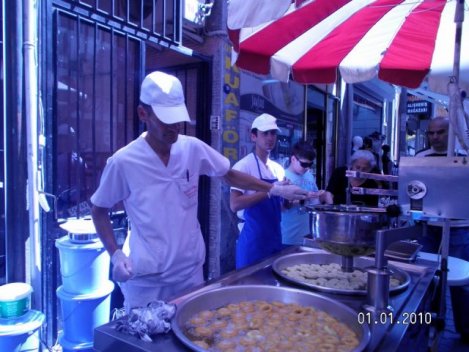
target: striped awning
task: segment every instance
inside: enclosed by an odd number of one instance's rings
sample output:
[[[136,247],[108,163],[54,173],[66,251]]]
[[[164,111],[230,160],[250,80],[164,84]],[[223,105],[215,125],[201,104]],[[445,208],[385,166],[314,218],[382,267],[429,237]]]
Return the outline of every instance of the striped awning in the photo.
[[[460,41],[456,39],[456,29],[455,16],[458,0],[323,0],[303,1],[279,0],[231,0],[228,13],[228,25],[238,67],[253,72],[271,76],[282,81],[294,80],[301,83],[335,83],[339,71],[343,79],[349,83],[363,82],[375,78],[404,87],[416,88],[425,83],[433,91],[446,93],[448,83],[455,67],[455,45],[460,45],[459,86],[469,92],[469,22],[467,5],[461,7],[466,18],[460,25],[462,36]]]

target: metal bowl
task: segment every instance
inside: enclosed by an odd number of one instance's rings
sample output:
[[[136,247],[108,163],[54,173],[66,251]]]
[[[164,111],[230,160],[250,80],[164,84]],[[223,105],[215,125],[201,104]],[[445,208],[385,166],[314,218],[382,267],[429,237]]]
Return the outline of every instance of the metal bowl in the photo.
[[[383,229],[387,224],[387,217],[384,213],[378,212],[353,212],[331,211],[311,211],[312,221],[312,234],[317,243],[324,249],[332,253],[344,256],[360,256],[373,254],[375,245],[375,236],[376,230]]]
[[[301,286],[307,288],[329,293],[351,295],[367,295],[367,290],[356,290],[332,288],[311,284],[311,283],[290,277],[281,272],[286,268],[294,265],[303,264],[330,264],[334,263],[341,264],[341,257],[337,255],[322,253],[312,253],[307,252],[303,253],[296,253],[283,256],[278,258],[273,262],[272,267],[273,271],[284,280]],[[392,272],[392,277],[398,279],[400,283],[398,286],[390,288],[390,293],[396,293],[405,290],[408,286],[410,282],[410,275],[406,272],[390,265],[389,268]],[[360,270],[372,266],[375,261],[362,258],[354,258],[354,267]]]
[[[255,300],[278,301],[285,303],[295,303],[306,306],[317,308],[331,315],[340,321],[344,323],[357,334],[360,344],[352,351],[363,351],[369,343],[370,337],[370,331],[368,325],[357,323],[357,312],[345,305],[335,300],[322,296],[318,294],[298,289],[263,285],[240,285],[238,286],[229,286],[204,292],[189,298],[178,305],[176,314],[172,322],[172,329],[181,342],[190,348],[194,351],[202,352],[205,350],[192,342],[183,332],[185,323],[195,314],[204,310],[213,310],[232,303],[237,303],[247,300]]]
[[[95,233],[93,234],[86,234],[78,233],[80,234],[73,233],[69,233],[69,238],[71,242],[78,243],[86,243],[97,242],[100,240],[99,235]]]

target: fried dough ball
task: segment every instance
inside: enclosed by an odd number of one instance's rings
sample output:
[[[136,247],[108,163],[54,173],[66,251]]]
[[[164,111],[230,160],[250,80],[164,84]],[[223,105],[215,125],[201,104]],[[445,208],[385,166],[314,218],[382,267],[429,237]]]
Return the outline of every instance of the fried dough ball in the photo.
[[[355,347],[359,344],[359,342],[356,336],[353,336],[349,335],[341,338],[341,342],[346,346],[350,348],[354,348]]]
[[[254,312],[255,310],[255,306],[250,302],[241,302],[239,306],[240,306],[241,311],[248,313],[250,312]]]
[[[210,328],[212,328],[214,330],[219,330],[226,327],[228,323],[226,320],[217,320],[219,319],[215,320],[210,324]]]
[[[251,329],[260,329],[263,325],[263,320],[259,318],[255,317],[249,321],[248,326]]]
[[[243,346],[255,346],[257,343],[257,339],[253,337],[247,336],[247,335],[240,338],[239,343]]]
[[[236,328],[232,327],[228,327],[224,329],[220,332],[221,337],[225,338],[226,339],[231,338],[237,336],[239,331]]]
[[[193,341],[193,343],[200,347],[204,349],[208,349],[210,347],[205,341],[201,340],[195,340],[197,341]]]
[[[195,316],[189,320],[189,323],[194,326],[200,326],[205,324],[205,320],[200,317],[200,316],[197,315]]]
[[[246,315],[245,313],[237,312],[236,313],[232,313],[230,317],[233,322],[244,322],[246,319]]]
[[[320,352],[334,352],[336,349],[334,345],[335,344],[329,343],[322,343],[317,346],[317,351]]]
[[[222,307],[217,310],[217,314],[222,317],[225,317],[230,315],[231,314],[231,310],[226,307]]]
[[[228,304],[227,308],[231,311],[233,312],[237,312],[241,309],[240,308],[238,304]]]
[[[216,346],[219,350],[224,351],[229,351],[227,350],[233,349],[233,351],[236,347],[236,343],[232,340],[220,340],[222,341],[218,342]]]
[[[206,310],[204,311],[203,311],[199,313],[199,317],[205,320],[208,320],[212,318],[215,314],[213,311]]]
[[[211,328],[204,326],[197,326],[194,331],[194,335],[198,336],[199,337],[209,337],[213,334],[213,330]]]

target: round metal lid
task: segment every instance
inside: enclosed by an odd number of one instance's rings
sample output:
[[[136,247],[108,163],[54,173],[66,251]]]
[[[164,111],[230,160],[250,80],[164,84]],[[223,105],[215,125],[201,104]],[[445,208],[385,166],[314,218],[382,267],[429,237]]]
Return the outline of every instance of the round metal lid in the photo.
[[[77,243],[86,243],[98,241],[99,237],[94,226],[93,222],[91,218],[83,218],[79,219],[71,219],[59,225],[63,229],[68,232],[69,237],[70,241]]]

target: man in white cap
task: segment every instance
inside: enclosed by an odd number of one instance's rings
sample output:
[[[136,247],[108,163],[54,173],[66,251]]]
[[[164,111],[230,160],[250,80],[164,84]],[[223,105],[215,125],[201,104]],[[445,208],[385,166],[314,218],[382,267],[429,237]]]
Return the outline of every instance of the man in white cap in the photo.
[[[244,222],[236,244],[236,268],[238,269],[254,263],[267,257],[282,249],[282,243],[280,223],[281,219],[281,198],[260,190],[245,190],[232,186],[230,196],[230,206],[232,211],[237,212],[239,216]],[[260,179],[273,184],[284,179],[285,172],[282,166],[268,157],[275,146],[277,141],[277,133],[279,129],[276,123],[276,118],[268,114],[264,113],[255,118],[251,127],[251,139],[254,143],[254,150],[236,163],[232,168],[241,171]]]
[[[305,192],[295,186],[275,186],[235,170],[231,170],[229,160],[211,147],[196,138],[179,134],[181,123],[190,121],[184,100],[182,85],[176,77],[160,72],[153,72],[145,77],[141,85],[140,102],[137,111],[139,118],[147,125],[147,131],[109,158],[102,175],[99,187],[91,198],[93,220],[97,231],[113,262],[113,279],[119,282],[124,296],[124,306],[128,312],[131,308],[145,306],[151,301],[168,299],[187,289],[203,282],[203,265],[205,258],[205,247],[197,216],[199,175],[220,176],[231,185],[243,188],[253,189],[293,199],[304,199]],[[110,209],[122,200],[131,226],[122,251],[118,246],[113,233],[109,213]]]

